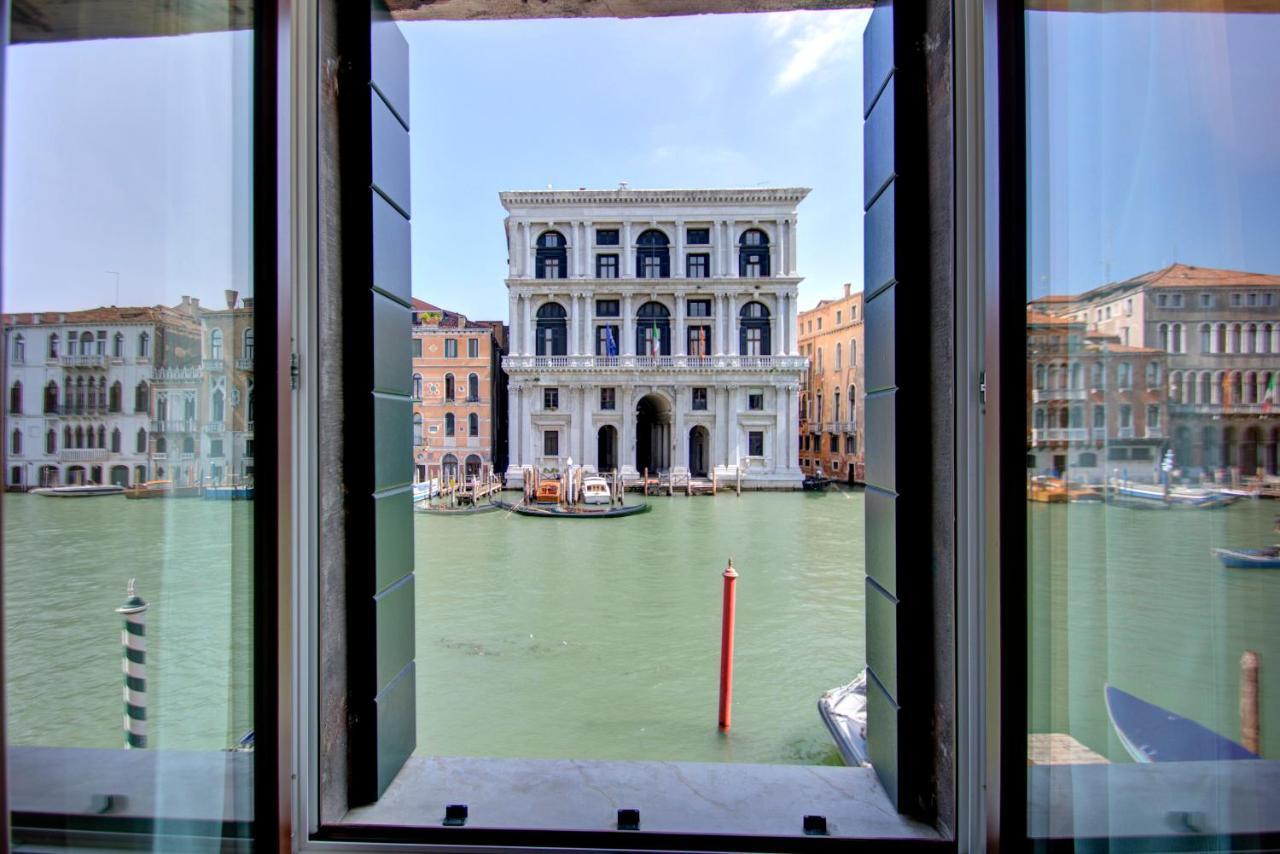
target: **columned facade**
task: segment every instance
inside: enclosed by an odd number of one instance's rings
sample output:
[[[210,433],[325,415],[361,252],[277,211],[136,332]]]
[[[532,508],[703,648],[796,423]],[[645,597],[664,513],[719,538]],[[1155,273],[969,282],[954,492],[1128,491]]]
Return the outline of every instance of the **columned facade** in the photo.
[[[525,466],[550,473],[572,462],[634,478],[646,472],[737,479],[750,488],[795,488],[804,479],[798,463],[798,393],[806,362],[796,346],[795,212],[807,189],[651,191],[622,189],[610,191],[503,192],[510,260],[511,353],[503,362],[510,377],[511,455],[507,485],[521,485]]]

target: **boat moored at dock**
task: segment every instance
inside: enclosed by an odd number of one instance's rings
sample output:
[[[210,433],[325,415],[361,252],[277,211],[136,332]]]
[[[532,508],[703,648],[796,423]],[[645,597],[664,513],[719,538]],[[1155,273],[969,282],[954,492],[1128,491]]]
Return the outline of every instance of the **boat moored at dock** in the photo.
[[[1216,548],[1212,551],[1217,555],[1225,568],[1242,569],[1280,569],[1280,545],[1262,549],[1240,549]]]
[[[125,492],[125,488],[121,486],[112,484],[81,484],[62,486],[37,488],[30,490],[31,494],[64,498],[93,497],[121,494]]]
[[[867,749],[867,688],[865,668],[851,683],[827,691],[818,701],[819,715],[830,733],[842,757],[847,765],[855,767],[869,764]]]
[[[1226,494],[1220,490],[1196,487],[1178,486],[1165,487],[1159,484],[1142,484],[1124,480],[1112,480],[1107,487],[1108,501],[1123,506],[1147,508],[1200,509],[1213,509],[1226,506],[1237,501],[1238,497]]]
[[[168,480],[154,480],[138,484],[124,490],[125,497],[131,499],[173,498],[196,497],[201,496],[201,487],[197,485],[177,486]]]
[[[598,476],[590,476],[583,479],[581,487],[581,499],[584,504],[591,505],[603,505],[608,506],[613,503],[613,497],[606,479]]]

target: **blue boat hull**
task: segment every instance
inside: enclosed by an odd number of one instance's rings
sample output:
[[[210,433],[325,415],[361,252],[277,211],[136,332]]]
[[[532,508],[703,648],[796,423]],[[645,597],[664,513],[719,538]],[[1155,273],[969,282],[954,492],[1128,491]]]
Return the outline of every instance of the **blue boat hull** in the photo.
[[[1272,548],[1258,550],[1236,549],[1214,549],[1224,567],[1240,569],[1280,569],[1280,550]]]
[[[1205,727],[1108,684],[1105,693],[1108,715],[1125,749],[1136,762],[1154,762],[1258,759],[1258,756],[1241,745]]]

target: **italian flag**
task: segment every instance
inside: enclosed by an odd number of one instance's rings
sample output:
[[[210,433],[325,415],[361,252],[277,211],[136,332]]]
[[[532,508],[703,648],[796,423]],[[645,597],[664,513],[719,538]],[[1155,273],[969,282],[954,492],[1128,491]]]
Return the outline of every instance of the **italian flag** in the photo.
[[[1276,377],[1277,375],[1274,371],[1269,377],[1262,401],[1262,411],[1264,414],[1269,413],[1274,398],[1276,383]]]

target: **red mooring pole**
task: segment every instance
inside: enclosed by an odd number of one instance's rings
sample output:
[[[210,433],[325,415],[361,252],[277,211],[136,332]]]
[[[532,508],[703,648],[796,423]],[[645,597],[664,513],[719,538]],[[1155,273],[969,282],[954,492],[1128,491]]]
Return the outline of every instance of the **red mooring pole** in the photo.
[[[723,573],[723,600],[719,716],[719,726],[721,730],[729,730],[731,723],[731,708],[732,700],[736,581],[738,577],[730,558],[727,566]]]

